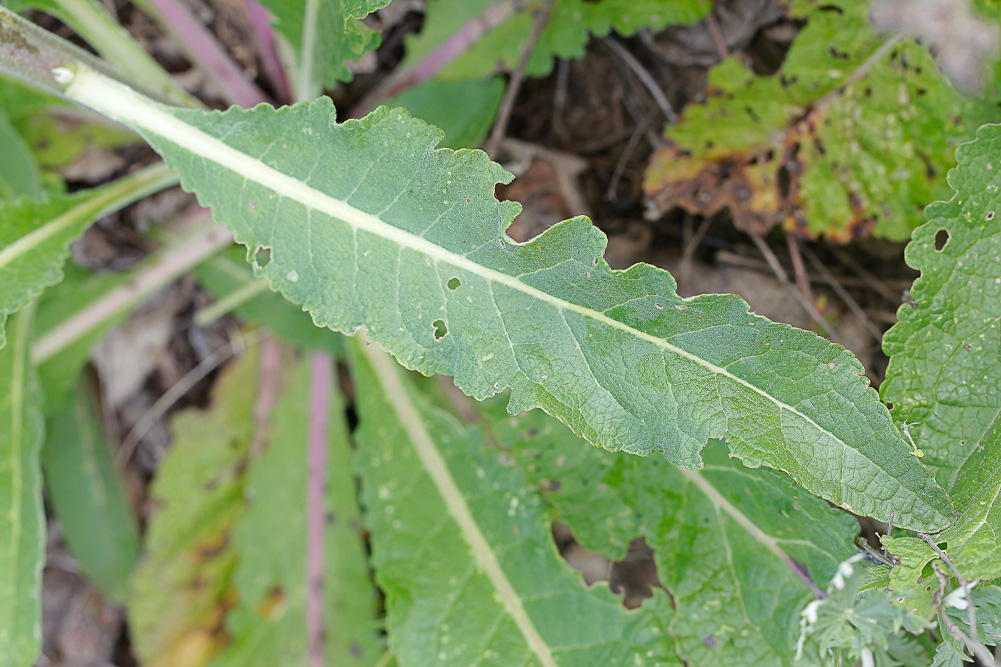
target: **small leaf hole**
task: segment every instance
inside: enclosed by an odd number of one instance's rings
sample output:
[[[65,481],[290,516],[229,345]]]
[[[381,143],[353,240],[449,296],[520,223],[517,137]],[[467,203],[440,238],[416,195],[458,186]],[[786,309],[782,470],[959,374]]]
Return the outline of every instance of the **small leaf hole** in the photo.
[[[267,246],[262,246],[257,248],[254,254],[254,263],[257,268],[262,269],[266,268],[271,263],[272,257],[272,249]]]
[[[447,326],[443,320],[439,319],[433,322],[434,331],[433,334],[435,340],[440,340],[444,338],[448,333]]]
[[[942,251],[949,240],[950,236],[946,229],[939,229],[936,233],[934,243],[935,241],[935,248],[936,252],[942,252]]]
[[[447,281],[447,286],[449,290],[455,290],[461,285],[461,281],[458,277],[453,277]]]

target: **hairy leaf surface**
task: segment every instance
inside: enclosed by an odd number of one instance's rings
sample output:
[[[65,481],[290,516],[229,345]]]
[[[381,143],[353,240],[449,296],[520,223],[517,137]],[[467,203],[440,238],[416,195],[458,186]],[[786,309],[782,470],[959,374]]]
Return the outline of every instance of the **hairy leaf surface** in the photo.
[[[3,324],[7,316],[23,307],[46,287],[62,280],[62,267],[69,254],[68,244],[80,235],[97,218],[117,210],[139,199],[176,183],[176,177],[159,164],[138,172],[109,185],[43,202],[24,200],[0,203],[0,279],[0,348],[4,343]]]
[[[643,0],[639,2],[627,0],[556,0],[550,17],[528,61],[525,71],[528,76],[545,76],[551,71],[555,58],[583,58],[586,45],[591,34],[606,35],[613,29],[628,37],[640,29],[658,29],[670,24],[694,23],[709,13],[712,3],[705,0]],[[534,29],[536,12],[545,4],[539,0],[531,0],[510,18],[484,35],[465,53],[442,70],[437,77],[442,80],[479,80],[494,74],[499,70],[510,71],[518,64],[523,49]],[[407,68],[418,62],[439,45],[493,4],[495,0],[434,0],[428,4],[427,18],[421,32],[406,40],[407,54],[402,67]]]
[[[310,312],[316,324],[349,334],[363,325],[406,366],[428,374],[450,374],[466,393],[480,400],[511,386],[511,413],[542,406],[596,446],[642,454],[662,452],[674,463],[697,469],[706,438],[726,438],[733,453],[752,466],[765,465],[785,471],[810,491],[857,513],[887,520],[893,511],[897,525],[934,530],[952,521],[949,501],[909,451],[865,377],[862,366],[848,351],[815,335],[752,315],[741,298],[722,294],[680,299],[672,276],[644,263],[623,272],[612,271],[603,258],[607,238],[584,217],[564,221],[527,244],[516,244],[503,234],[519,205],[494,199],[494,185],[511,177],[479,151],[435,150],[442,134],[400,110],[379,109],[362,120],[336,124],[327,98],[277,110],[266,106],[209,113],[165,109],[88,71],[79,71],[67,95],[136,127],[181,175],[183,183],[228,226],[275,289]]]
[[[388,637],[401,665],[517,664],[558,665],[680,664],[652,614],[629,614],[605,586],[588,590],[557,554],[540,494],[527,486],[519,469],[501,464],[496,452],[484,449],[482,431],[464,428],[451,415],[430,405],[389,357],[375,348],[365,349],[356,341],[352,368],[357,390],[360,421],[358,462],[362,477],[367,520],[372,529],[373,563],[380,586],[387,595]],[[657,606],[670,607],[666,596],[658,592]]]
[[[47,486],[48,497],[68,546],[88,578],[105,596],[119,604],[125,604],[128,582],[139,553],[138,525],[127,497],[124,481],[114,462],[103,424],[86,382],[78,382],[76,391],[65,401],[63,408],[46,420],[46,436],[41,458]]]
[[[41,650],[41,573],[45,558],[45,522],[42,494],[42,481],[38,458],[44,430],[41,408],[42,399],[29,359],[33,309],[29,309],[12,319],[10,346],[0,351],[0,664],[4,667],[21,667],[32,664]]]
[[[707,216],[729,206],[738,227],[762,233],[777,224],[808,235],[846,241],[870,234],[903,241],[920,222],[919,207],[950,194],[943,175],[954,164],[953,151],[958,142],[972,139],[977,126],[997,116],[991,102],[958,93],[939,71],[926,46],[878,32],[869,24],[870,3],[863,0],[798,0],[790,4],[789,17],[806,21],[777,74],[756,76],[734,56],[711,71],[707,102],[686,107],[681,123],[664,130],[672,145],[654,153],[644,185],[652,211],[659,214],[676,205]]]
[[[893,419],[905,424],[942,486],[950,490],[960,514],[957,523],[935,537],[962,572],[970,579],[992,579],[1001,575],[1001,461],[1001,220],[996,218],[1001,209],[1001,126],[991,125],[981,128],[977,140],[957,150],[958,166],[948,177],[956,192],[951,200],[928,207],[928,221],[916,231],[905,253],[909,264],[922,272],[911,290],[914,306],[905,304],[898,311],[899,322],[885,335],[884,348],[890,359],[881,395],[893,404]],[[936,557],[924,542],[917,541],[905,548],[918,554],[909,573],[898,572],[898,576],[915,581],[925,563]]]

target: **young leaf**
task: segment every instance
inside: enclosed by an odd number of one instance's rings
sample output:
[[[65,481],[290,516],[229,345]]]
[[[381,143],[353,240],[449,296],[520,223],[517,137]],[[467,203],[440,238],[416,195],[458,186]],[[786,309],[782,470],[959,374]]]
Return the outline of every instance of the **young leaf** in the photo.
[[[551,71],[555,58],[578,58],[583,57],[590,34],[606,35],[613,29],[626,37],[641,29],[658,29],[670,24],[690,24],[704,18],[711,10],[711,3],[704,0],[641,0],[555,0],[551,15],[528,61],[525,72],[528,76],[545,76]],[[496,73],[499,69],[509,71],[515,68],[534,29],[536,12],[544,4],[538,0],[522,1],[516,14],[488,32],[460,58],[456,59],[441,71],[437,78],[441,80],[481,80]],[[406,40],[407,52],[401,68],[406,69],[417,63],[443,42],[493,4],[496,0],[435,0],[428,3],[426,20],[421,32]]]
[[[378,46],[380,35],[358,20],[388,4],[390,0],[263,0],[262,4],[274,15],[277,30],[288,42],[295,54],[296,59],[294,75],[295,96],[299,99],[312,99],[319,95],[323,86],[333,87],[338,80],[350,80],[351,76],[345,65],[359,58],[367,50]]]
[[[367,520],[372,529],[373,559],[377,580],[386,594],[389,640],[401,664],[426,665],[492,664],[587,665],[660,664],[680,665],[653,614],[629,614],[606,588],[587,590],[557,555],[540,494],[525,485],[519,469],[502,466],[495,452],[485,449],[480,431],[462,427],[451,415],[430,405],[385,353],[354,340],[352,370],[356,384],[360,422],[358,462],[362,477]],[[657,592],[657,606],[669,608],[669,599]]]
[[[705,468],[697,473],[679,470],[662,460],[645,460],[582,446],[568,429],[537,410],[511,419],[496,400],[481,409],[492,445],[512,455],[534,486],[543,490],[554,515],[567,524],[583,547],[617,560],[624,558],[631,540],[642,537],[653,552],[659,578],[670,594],[674,607],[655,607],[662,624],[669,628],[679,657],[688,664],[791,664],[798,632],[799,611],[823,589],[843,559],[856,552],[850,543],[858,530],[857,522],[804,493],[784,475],[767,470],[750,470],[728,457],[722,443],[714,442],[704,450]]]
[[[6,113],[0,106],[0,154],[4,158],[0,162],[0,201],[24,197],[35,200],[42,199],[44,195],[38,166],[25,141],[12,126]]]
[[[69,253],[68,244],[80,235],[95,219],[115,211],[141,198],[175,184],[177,178],[162,165],[158,164],[144,169],[111,184],[90,190],[41,202],[26,200],[0,203],[0,218],[5,222],[0,228],[0,348],[4,345],[3,323],[8,315],[19,310],[46,287],[62,280],[62,267]]]
[[[309,364],[299,364],[287,376],[287,390],[274,410],[268,448],[254,463],[245,487],[248,507],[233,530],[231,543],[239,555],[231,583],[240,594],[236,606],[226,617],[226,628],[233,640],[211,663],[213,667],[244,667],[248,665],[308,665],[306,606],[307,574],[306,570],[307,530],[305,515],[310,404]],[[330,425],[328,479],[328,529],[325,534],[326,570],[324,580],[325,655],[326,664],[339,666],[374,665],[384,650],[378,639],[376,591],[369,578],[367,556],[361,534],[360,518],[342,398],[335,391],[329,407]]]
[[[1001,126],[991,125],[981,128],[975,141],[957,150],[958,166],[948,177],[956,192],[951,200],[927,207],[928,221],[917,230],[906,250],[907,263],[922,272],[912,288],[913,305],[904,304],[898,311],[899,322],[884,336],[884,348],[890,360],[882,390],[882,397],[893,404],[893,419],[904,424],[941,485],[950,490],[960,514],[958,522],[936,537],[956,565],[969,579],[990,579],[1001,576],[1001,477],[1001,219],[996,219],[1001,210]],[[911,547],[896,545],[921,554],[908,575],[898,571],[898,576],[915,582],[925,564],[936,556],[923,541],[911,540]]]
[[[11,320],[11,341],[8,347],[0,351],[0,546],[0,667],[21,667],[32,664],[41,650],[41,572],[45,557],[45,522],[42,498],[42,482],[38,456],[43,436],[42,399],[29,360],[33,308],[28,309]]]
[[[65,402],[62,409],[46,421],[46,436],[41,459],[50,501],[70,550],[87,576],[101,592],[116,603],[124,604],[128,588],[128,582],[139,553],[138,526],[127,497],[124,481],[115,466],[100,416],[96,411],[87,382],[77,382],[77,389]]]
[[[644,187],[654,212],[663,212],[676,205],[707,216],[729,206],[738,227],[763,233],[779,223],[803,233],[846,242],[867,234],[903,241],[920,221],[916,212],[921,206],[950,194],[942,176],[952,165],[955,144],[972,138],[977,126],[997,116],[993,103],[959,93],[940,72],[927,47],[913,40],[878,33],[869,23],[871,4],[862,0],[798,1],[789,4],[789,18],[806,21],[777,74],[756,76],[735,56],[715,68],[710,75],[711,94],[704,103],[686,107],[682,121],[664,132],[671,145],[654,153]]]
[[[846,350],[810,333],[752,315],[741,298],[722,294],[680,299],[672,276],[644,263],[623,272],[612,271],[602,257],[608,239],[584,217],[564,221],[525,245],[515,244],[503,234],[519,205],[494,199],[494,185],[511,177],[481,152],[436,150],[441,133],[400,110],[379,109],[362,120],[336,124],[328,98],[275,110],[266,106],[211,114],[164,108],[88,69],[80,68],[66,90],[67,96],[135,127],[180,173],[184,184],[231,229],[275,289],[310,312],[316,324],[349,334],[363,325],[406,366],[427,373],[451,374],[464,392],[480,400],[511,386],[511,413],[542,406],[597,446],[643,454],[661,451],[674,463],[697,469],[706,439],[721,436],[745,463],[782,469],[811,491],[854,512],[922,530],[940,529],[952,521],[950,502],[914,457],[866,380],[860,363]]]

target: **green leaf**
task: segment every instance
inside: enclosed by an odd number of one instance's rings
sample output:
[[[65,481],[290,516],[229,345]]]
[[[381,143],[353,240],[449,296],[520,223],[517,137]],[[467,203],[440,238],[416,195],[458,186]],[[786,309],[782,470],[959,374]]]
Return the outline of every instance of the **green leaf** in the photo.
[[[280,296],[270,291],[267,281],[263,279],[256,279],[244,258],[244,252],[238,248],[233,248],[196,267],[196,273],[199,283],[217,299],[222,300],[243,290],[252,289],[256,294],[232,310],[242,319],[265,327],[281,339],[302,348],[325,350],[338,357],[344,357],[342,338],[326,329],[316,328],[309,316]],[[261,290],[254,286],[256,281],[262,281]]]
[[[529,76],[544,76],[551,72],[555,58],[583,58],[590,34],[605,35],[613,28],[626,37],[641,29],[658,29],[670,24],[694,23],[709,13],[712,4],[706,0],[643,0],[639,2],[627,0],[556,0],[550,17],[526,65],[525,73]],[[498,72],[514,70],[534,29],[536,13],[544,3],[540,0],[532,0],[513,16],[484,35],[469,50],[438,73],[439,80],[481,80]],[[405,40],[407,52],[401,68],[411,67],[493,4],[496,0],[436,0],[428,3],[427,17],[420,33]]]
[[[70,550],[87,576],[101,592],[116,603],[124,604],[128,588],[128,581],[138,556],[139,548],[138,526],[127,497],[124,481],[114,463],[102,422],[86,382],[78,382],[77,389],[66,402],[62,410],[46,421],[46,437],[41,460],[47,486],[48,496]]]
[[[11,344],[0,352],[0,484],[0,618],[0,664],[4,667],[21,667],[32,664],[41,650],[41,573],[45,558],[45,521],[42,497],[42,482],[38,457],[43,435],[42,400],[28,355],[32,326],[32,308],[11,320]]]
[[[128,607],[131,637],[139,659],[152,667],[206,664],[208,657],[221,648],[226,636],[218,631],[230,594],[230,580],[238,555],[228,536],[244,510],[247,465],[254,424],[253,409],[257,386],[258,354],[249,350],[224,372],[214,388],[210,411],[187,410],[174,417],[171,424],[174,437],[171,450],[159,468],[150,493],[159,508],[149,523],[144,556],[134,575]]]
[[[5,111],[0,106],[0,154],[3,158],[0,162],[0,200],[10,200],[21,197],[37,200],[44,197],[39,169],[25,141],[12,126]]]
[[[927,207],[928,221],[916,231],[906,251],[907,262],[922,273],[911,290],[913,305],[903,305],[898,311],[899,322],[884,336],[884,349],[890,358],[881,396],[893,404],[893,419],[908,424],[908,430],[942,486],[950,490],[960,514],[957,523],[935,537],[967,579],[992,579],[1001,575],[1001,448],[1001,258],[1001,222],[995,217],[1001,210],[1001,159],[1001,126],[992,125],[981,128],[977,140],[957,150],[958,167],[948,177],[956,192],[951,200]],[[895,570],[896,585],[916,585],[925,565],[937,557],[923,541],[903,538],[894,541],[895,549],[906,550],[914,564],[908,568]]]
[[[659,578],[670,594],[674,607],[654,607],[664,626],[669,628],[679,657],[688,664],[791,664],[799,628],[799,610],[815,597],[803,576],[821,591],[842,560],[855,552],[851,542],[858,529],[857,522],[805,493],[783,475],[767,470],[750,470],[726,455],[725,447],[716,441],[704,450],[705,468],[697,473],[680,470],[661,460],[650,460],[589,448],[585,449],[567,428],[538,411],[510,418],[496,400],[483,408],[490,442],[502,452],[510,452],[534,487],[542,489],[554,515],[567,524],[583,547],[615,560],[625,559],[630,542],[640,537],[652,548]]]
[[[275,28],[287,41],[295,53],[296,63],[293,81],[296,99],[312,99],[319,95],[323,86],[332,87],[339,81],[352,79],[346,63],[359,59],[368,50],[379,45],[379,35],[358,20],[388,4],[390,0],[263,0],[262,4],[271,12],[275,20]]]
[[[406,108],[414,117],[420,118],[441,129],[446,134],[441,146],[455,149],[478,147],[491,130],[505,90],[505,83],[499,76],[479,81],[442,81],[431,79],[418,86],[409,88],[386,102],[389,106]]]
[[[261,665],[308,665],[306,606],[307,574],[306,570],[307,530],[305,517],[310,406],[309,364],[299,364],[287,377],[288,388],[273,413],[273,430],[269,435],[270,445],[254,463],[244,490],[249,506],[234,528],[231,541],[239,556],[231,583],[239,592],[238,605],[226,616],[226,628],[233,640],[211,664],[215,667]],[[326,569],[324,578],[326,663],[330,665],[374,665],[384,650],[378,639],[376,592],[369,578],[367,556],[361,533],[360,518],[342,398],[334,391],[329,408],[330,428],[327,486],[329,490],[327,511],[329,529],[325,534]]]
[[[776,224],[809,235],[845,242],[870,234],[902,242],[921,221],[917,211],[927,203],[950,195],[943,176],[953,164],[954,146],[973,137],[976,127],[997,115],[991,102],[958,93],[940,73],[927,47],[913,40],[878,33],[869,23],[870,3],[863,0],[798,0],[790,4],[789,17],[806,21],[777,74],[756,76],[735,55],[710,73],[710,94],[705,103],[687,106],[680,124],[666,128],[665,135],[672,145],[658,151],[651,161],[644,186],[654,212],[663,212],[676,205],[707,216],[729,206],[738,227],[762,232]]]
[[[46,287],[58,283],[62,278],[62,267],[69,254],[68,244],[80,235],[95,220],[148,195],[176,184],[176,177],[162,165],[158,163],[108,185],[62,197],[55,197],[46,202],[24,201],[0,202],[0,218],[5,222],[0,228],[0,347],[4,345],[3,324],[7,316],[21,309]]]
[[[360,419],[358,463],[362,477],[367,520],[372,530],[373,563],[380,586],[387,596],[389,641],[401,664],[428,665],[477,663],[558,665],[680,664],[652,614],[630,614],[605,587],[588,590],[557,554],[540,493],[525,486],[520,470],[501,464],[496,452],[484,449],[482,432],[462,427],[451,415],[432,406],[409,382],[388,355],[355,341],[352,368]],[[668,597],[658,592],[656,605],[670,608]]]
[[[464,392],[480,400],[511,386],[511,413],[542,406],[596,446],[642,454],[662,452],[674,463],[696,469],[707,438],[727,438],[733,453],[752,466],[765,465],[787,472],[807,489],[849,510],[886,521],[893,511],[896,525],[934,531],[952,522],[951,504],[909,450],[852,354],[814,334],[754,316],[739,297],[724,294],[682,299],[670,274],[645,264],[614,272],[602,258],[608,239],[583,216],[560,223],[523,246],[503,235],[519,205],[494,199],[494,185],[511,177],[481,152],[434,150],[442,134],[400,110],[378,109],[363,120],[335,124],[329,99],[274,110],[267,106],[207,113],[165,109],[87,70],[79,70],[66,95],[127,122],[142,133],[236,237],[275,290],[309,311],[317,324],[350,334],[363,325],[404,364],[425,374],[451,374]]]

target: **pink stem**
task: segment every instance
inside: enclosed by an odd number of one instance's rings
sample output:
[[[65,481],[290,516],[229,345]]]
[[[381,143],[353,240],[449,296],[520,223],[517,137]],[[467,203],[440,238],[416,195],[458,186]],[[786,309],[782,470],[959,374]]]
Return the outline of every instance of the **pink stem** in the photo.
[[[263,73],[270,82],[282,102],[289,102],[292,98],[292,94],[284,69],[278,56],[273,32],[268,11],[256,0],[245,0],[245,5],[258,46]]]
[[[528,0],[503,0],[492,5],[465,24],[449,38],[434,49],[415,65],[398,76],[391,77],[383,84],[370,91],[349,113],[349,117],[356,118],[363,116],[374,108],[380,100],[393,97],[401,91],[427,80],[468,50],[487,33],[506,21],[526,4]]]
[[[307,497],[307,629],[310,667],[324,667],[324,541],[326,524],[327,442],[330,399],[332,387],[332,359],[327,353],[317,352],[312,355]]]
[[[250,107],[269,100],[261,89],[249,79],[244,71],[229,55],[215,38],[190,12],[179,0],[148,0],[166,23],[166,28],[177,38],[177,42],[187,50],[196,65],[216,84],[227,101],[245,107]]]

